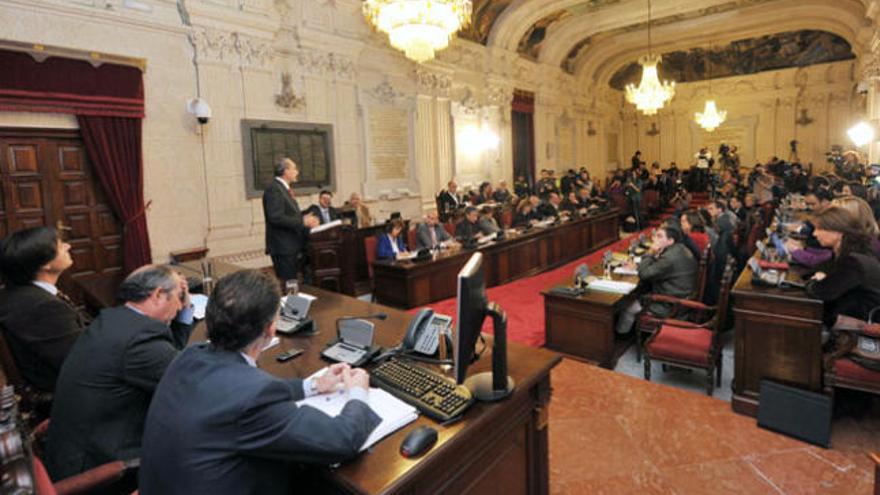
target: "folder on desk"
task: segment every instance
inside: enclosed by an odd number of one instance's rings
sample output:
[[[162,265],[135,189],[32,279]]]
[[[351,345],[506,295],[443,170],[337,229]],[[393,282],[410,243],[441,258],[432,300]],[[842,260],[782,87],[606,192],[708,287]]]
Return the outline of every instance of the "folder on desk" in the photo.
[[[416,420],[418,416],[417,409],[398,399],[382,389],[370,388],[369,393],[369,407],[383,420],[373,431],[361,447],[360,451],[366,450],[385,437]],[[328,394],[321,394],[297,401],[297,406],[309,406],[319,410],[330,416],[334,417],[340,414],[348,399],[346,391],[338,391]]]

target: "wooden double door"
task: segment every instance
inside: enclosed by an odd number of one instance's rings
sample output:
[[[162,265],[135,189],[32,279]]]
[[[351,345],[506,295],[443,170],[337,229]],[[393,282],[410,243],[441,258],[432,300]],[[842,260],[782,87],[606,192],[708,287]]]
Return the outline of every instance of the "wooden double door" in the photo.
[[[60,283],[62,289],[75,295],[79,293],[77,281],[92,281],[96,279],[117,278],[122,275],[122,225],[111,209],[86,154],[79,132],[75,130],[56,130],[0,128],[0,182],[2,189],[0,200],[0,237],[21,229],[45,225],[62,227],[62,236],[70,244],[74,265],[66,272]]]

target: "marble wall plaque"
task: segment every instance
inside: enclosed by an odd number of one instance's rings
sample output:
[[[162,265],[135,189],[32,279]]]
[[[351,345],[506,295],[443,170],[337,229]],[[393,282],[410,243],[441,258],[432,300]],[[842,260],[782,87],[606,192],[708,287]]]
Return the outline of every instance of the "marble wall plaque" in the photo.
[[[373,176],[374,180],[404,179],[408,177],[409,140],[410,132],[408,127],[409,113],[406,109],[374,107],[369,113],[370,139],[370,165],[373,170]]]

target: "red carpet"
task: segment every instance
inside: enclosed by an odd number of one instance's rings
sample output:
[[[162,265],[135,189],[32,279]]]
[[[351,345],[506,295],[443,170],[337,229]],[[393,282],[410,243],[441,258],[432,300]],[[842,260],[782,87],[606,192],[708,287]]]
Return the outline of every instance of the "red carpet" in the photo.
[[[633,234],[609,246],[598,250],[577,260],[547,272],[488,289],[487,294],[489,300],[498,303],[506,312],[508,319],[507,338],[525,345],[540,347],[545,343],[544,302],[540,292],[558,283],[571,281],[575,268],[583,262],[589,266],[599,262],[605,250],[627,250],[631,238],[639,236]],[[456,317],[456,299],[452,298],[431,304],[427,306],[439,313]],[[483,327],[484,332],[492,334],[491,319],[487,318]],[[410,311],[414,313],[421,307]]]
[[[487,294],[488,299],[497,303],[506,312],[508,319],[507,335],[509,339],[528,346],[541,347],[545,342],[544,302],[540,292],[560,283],[571,282],[575,268],[582,263],[591,266],[599,262],[605,250],[624,251],[628,248],[630,240],[639,234],[632,234],[617,242],[558,268],[547,272],[488,289]],[[449,315],[455,318],[456,312],[456,299],[452,298],[427,305],[437,313]],[[692,207],[698,207],[707,201],[707,195],[698,193],[692,196]],[[483,327],[484,332],[492,334],[492,319],[487,318]],[[642,231],[647,235],[650,230],[659,225],[659,220],[649,221],[649,227]],[[672,209],[668,208],[660,214],[659,218],[666,218],[672,214]],[[416,308],[409,312],[414,313],[422,308]]]

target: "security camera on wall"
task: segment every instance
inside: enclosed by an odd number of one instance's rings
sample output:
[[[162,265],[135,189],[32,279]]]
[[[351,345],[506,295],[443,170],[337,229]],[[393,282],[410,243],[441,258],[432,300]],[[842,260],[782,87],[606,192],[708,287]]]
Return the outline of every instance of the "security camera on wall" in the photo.
[[[194,98],[187,101],[187,111],[196,117],[197,121],[202,125],[207,124],[212,114],[211,108],[205,100],[200,98]]]

